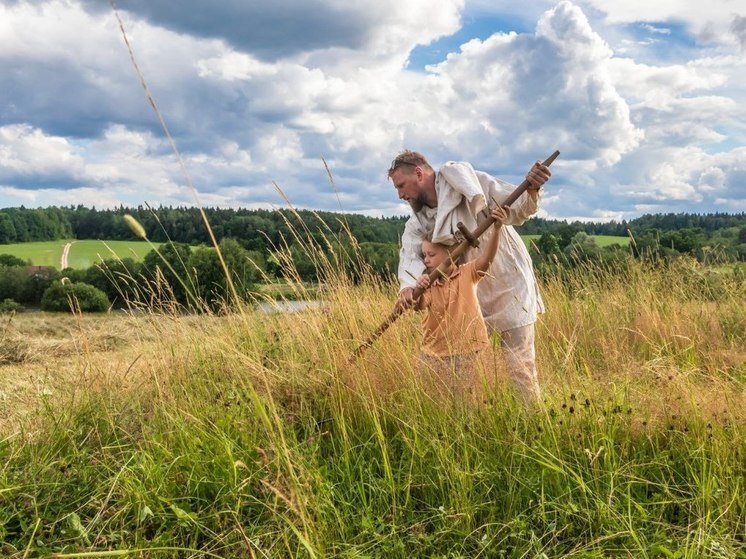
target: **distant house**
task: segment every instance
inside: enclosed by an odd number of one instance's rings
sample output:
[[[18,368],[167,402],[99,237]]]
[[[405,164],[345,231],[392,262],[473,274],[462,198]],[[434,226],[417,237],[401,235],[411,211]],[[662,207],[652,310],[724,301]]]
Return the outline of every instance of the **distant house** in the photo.
[[[49,266],[34,265],[24,266],[24,270],[28,277],[39,276],[46,277],[50,277],[56,274],[56,268]]]

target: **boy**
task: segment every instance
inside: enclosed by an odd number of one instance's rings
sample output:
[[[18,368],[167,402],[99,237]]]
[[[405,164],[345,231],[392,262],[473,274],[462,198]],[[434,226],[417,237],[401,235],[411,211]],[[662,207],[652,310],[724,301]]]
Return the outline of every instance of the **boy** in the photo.
[[[422,241],[422,255],[426,268],[425,273],[418,278],[417,286],[425,290],[415,308],[428,311],[422,322],[423,332],[423,344],[420,357],[426,369],[432,373],[438,392],[461,399],[479,397],[479,380],[476,374],[478,360],[483,350],[489,346],[489,337],[477,298],[476,285],[484,277],[496,254],[502,224],[508,215],[507,208],[496,206],[490,212],[495,221],[494,228],[486,242],[485,250],[475,259],[456,267],[453,262],[441,278],[430,284],[429,273],[451,258],[447,246],[426,240]]]

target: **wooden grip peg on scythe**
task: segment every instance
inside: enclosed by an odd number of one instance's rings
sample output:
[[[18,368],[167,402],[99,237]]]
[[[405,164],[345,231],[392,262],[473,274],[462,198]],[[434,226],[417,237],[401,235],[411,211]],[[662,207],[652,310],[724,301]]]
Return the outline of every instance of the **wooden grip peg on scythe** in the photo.
[[[495,221],[489,213],[487,218],[471,233],[459,222],[458,227],[464,238],[455,248],[449,251],[450,258],[429,274],[430,284],[445,274],[452,261],[455,261],[472,246],[477,246],[479,237],[493,225]],[[358,357],[380,337],[407,308],[398,303],[389,315],[373,333],[354,351],[350,363]],[[510,206],[525,192],[530,183],[527,178],[499,205],[503,206]],[[556,151],[543,162],[543,166],[549,166],[559,156],[560,152]],[[415,302],[424,292],[423,288],[415,287],[411,299]]]

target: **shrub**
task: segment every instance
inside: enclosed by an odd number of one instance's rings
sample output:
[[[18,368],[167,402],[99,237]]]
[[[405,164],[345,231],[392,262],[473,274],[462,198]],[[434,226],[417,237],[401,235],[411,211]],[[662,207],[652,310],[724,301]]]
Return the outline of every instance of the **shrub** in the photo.
[[[110,303],[105,293],[91,285],[81,282],[75,283],[56,281],[45,290],[41,300],[41,309],[45,311],[58,312],[105,312],[110,308]]]
[[[106,294],[115,307],[126,307],[126,301],[136,301],[139,295],[138,278],[142,265],[131,258],[123,259],[107,259],[88,268],[85,272],[85,277],[82,281],[99,289]]]
[[[22,363],[28,360],[31,354],[28,342],[18,336],[8,337],[4,335],[0,339],[0,365],[5,364],[13,364]]]
[[[8,267],[23,267],[27,265],[27,262],[20,258],[14,255],[8,254],[0,254],[0,265]]]
[[[10,298],[5,298],[0,304],[0,314],[8,314],[16,312],[22,312],[24,307],[21,304]]]
[[[29,306],[35,306],[40,304],[41,298],[44,292],[53,282],[59,278],[60,273],[52,267],[38,270],[28,277],[22,285],[20,292],[16,300]]]
[[[0,300],[11,299],[18,301],[22,301],[22,294],[24,287],[30,277],[22,267],[8,267],[0,264]]]

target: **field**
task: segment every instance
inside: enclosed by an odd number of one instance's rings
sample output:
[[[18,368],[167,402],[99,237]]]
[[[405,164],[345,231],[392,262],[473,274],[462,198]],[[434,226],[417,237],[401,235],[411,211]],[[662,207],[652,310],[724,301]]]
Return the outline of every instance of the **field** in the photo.
[[[121,258],[130,257],[139,262],[151,249],[150,243],[143,241],[60,240],[56,241],[20,243],[0,245],[0,254],[10,254],[26,260],[30,260],[33,265],[44,266],[51,266],[59,269],[63,250],[67,243],[72,243],[70,249],[68,257],[68,267],[79,269],[87,268],[104,259],[114,258],[114,254]],[[601,247],[613,244],[627,245],[630,240],[626,237],[602,236],[591,236]],[[527,245],[539,238],[539,235],[526,235],[521,237]],[[154,243],[157,247],[161,243]]]
[[[59,269],[64,248],[69,242],[71,244],[68,256],[68,267],[79,269],[87,268],[104,259],[130,257],[139,262],[152,249],[151,245],[144,241],[113,241],[91,240],[73,240],[67,240],[23,243],[0,245],[0,254],[10,254],[25,260],[30,260],[32,265],[41,266],[50,266]],[[161,243],[153,243],[157,246]]]
[[[390,312],[396,289],[371,279],[356,285],[334,274],[317,293],[324,306],[296,313],[261,314],[251,306],[225,315],[120,314],[103,316],[16,315],[5,321],[0,352],[0,550],[2,557],[263,558],[307,557],[572,558],[745,558],[746,547],[746,287],[736,274],[714,273],[686,260],[652,270],[633,263],[623,270],[582,269],[542,282],[548,312],[539,322],[537,349],[545,401],[535,409],[521,408],[508,388],[497,351],[484,369],[489,395],[470,406],[436,399],[417,373],[419,315],[408,312],[356,361],[349,361],[352,352]]]
[[[618,245],[625,246],[629,245],[629,237],[624,237],[604,235],[590,235],[589,237],[597,243],[599,247],[603,247],[613,245]],[[521,237],[528,247],[531,242],[536,242],[542,235],[522,235]]]

